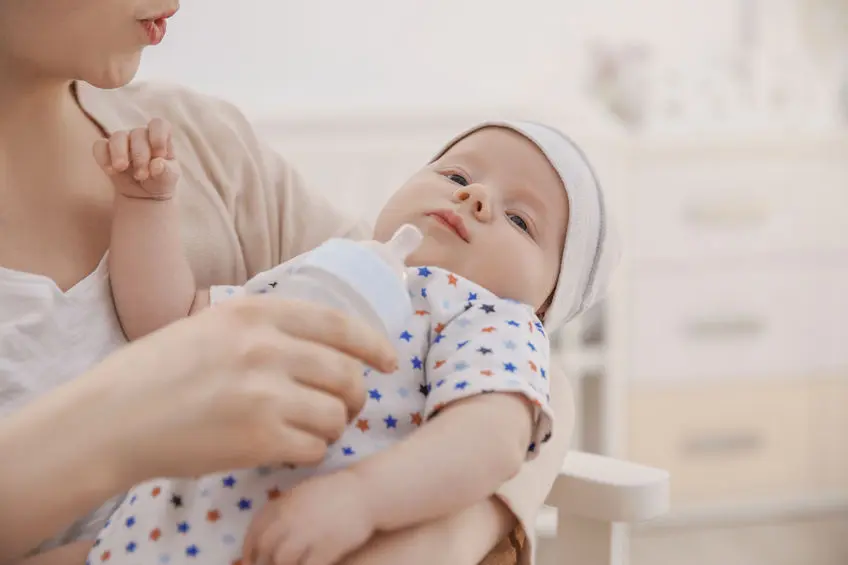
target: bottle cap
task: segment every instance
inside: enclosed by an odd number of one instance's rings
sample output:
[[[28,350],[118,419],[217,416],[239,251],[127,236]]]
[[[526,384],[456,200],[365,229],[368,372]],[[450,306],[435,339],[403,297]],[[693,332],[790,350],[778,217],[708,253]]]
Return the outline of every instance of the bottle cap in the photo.
[[[303,257],[294,268],[294,272],[312,269],[321,269],[344,283],[364,300],[382,322],[385,330],[390,337],[400,332],[413,314],[411,302],[405,280],[405,269],[404,260],[421,242],[422,234],[416,227],[407,225],[400,228],[388,243],[373,245],[374,242],[357,242],[345,239],[331,239]]]

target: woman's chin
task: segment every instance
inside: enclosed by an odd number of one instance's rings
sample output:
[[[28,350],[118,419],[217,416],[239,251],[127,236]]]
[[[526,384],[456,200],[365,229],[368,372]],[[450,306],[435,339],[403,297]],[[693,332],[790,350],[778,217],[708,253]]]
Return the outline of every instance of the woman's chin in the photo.
[[[85,73],[80,78],[95,87],[102,89],[113,89],[125,86],[131,82],[136,75],[140,65],[141,53],[139,49],[137,52],[114,57],[99,69],[92,69]]]

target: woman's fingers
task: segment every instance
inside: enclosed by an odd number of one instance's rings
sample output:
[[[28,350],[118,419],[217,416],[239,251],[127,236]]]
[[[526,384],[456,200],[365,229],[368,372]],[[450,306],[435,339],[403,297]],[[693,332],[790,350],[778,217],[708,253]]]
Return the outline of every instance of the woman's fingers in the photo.
[[[316,389],[305,387],[297,387],[285,400],[285,410],[282,416],[286,422],[303,431],[316,436],[328,443],[332,443],[340,439],[348,422],[349,409],[339,397]]]
[[[278,421],[276,425],[278,430],[275,439],[274,444],[266,455],[271,458],[266,461],[270,464],[289,463],[295,465],[303,465],[307,466],[316,465],[324,459],[327,449],[327,443],[315,435]]]
[[[283,300],[267,296],[254,296],[238,301],[238,314],[249,321],[258,318],[266,320],[275,326],[281,332],[303,340],[319,343],[355,358],[366,364],[383,372],[393,372],[397,365],[396,352],[388,340],[365,322],[346,315],[341,311],[328,307],[307,302]]]
[[[290,376],[298,383],[340,398],[346,408],[345,420],[352,418],[361,411],[365,400],[365,391],[362,365],[359,360],[323,344],[301,339],[292,339],[286,343],[285,349],[281,353],[283,357],[281,360]]]

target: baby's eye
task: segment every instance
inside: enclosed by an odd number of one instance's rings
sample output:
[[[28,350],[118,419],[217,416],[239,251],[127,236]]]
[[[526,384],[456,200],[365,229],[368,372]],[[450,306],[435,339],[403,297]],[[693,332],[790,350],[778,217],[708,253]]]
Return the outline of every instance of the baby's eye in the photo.
[[[508,214],[509,220],[516,224],[522,230],[529,233],[529,227],[526,221],[517,214]]]
[[[457,184],[464,187],[469,185],[468,181],[463,175],[456,173],[452,173],[447,175],[448,179]]]

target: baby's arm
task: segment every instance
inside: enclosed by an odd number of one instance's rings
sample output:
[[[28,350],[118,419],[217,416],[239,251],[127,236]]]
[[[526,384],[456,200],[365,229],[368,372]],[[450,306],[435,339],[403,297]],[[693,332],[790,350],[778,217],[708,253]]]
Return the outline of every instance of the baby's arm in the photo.
[[[459,401],[446,408],[404,441],[365,460],[351,469],[359,478],[377,531],[390,532],[456,512],[485,499],[518,472],[526,456],[533,423],[533,409],[526,400],[517,395],[497,393],[477,396]]]
[[[517,472],[528,455],[532,456],[537,446],[549,438],[552,417],[547,406],[549,390],[546,371],[549,360],[549,344],[541,324],[526,306],[505,301],[484,299],[467,306],[466,310],[444,326],[434,327],[432,343],[425,362],[427,395],[424,416],[427,422],[404,441],[351,467],[359,477],[371,503],[377,531],[391,531],[456,512],[488,497]]]
[[[208,303],[207,293],[198,291],[181,242],[179,208],[174,196],[180,174],[172,149],[170,126],[165,120],[153,119],[147,127],[113,134],[109,140],[99,140],[94,147],[95,158],[105,172],[111,176],[115,187],[114,212],[109,257],[110,280],[118,316],[127,338],[134,340],[187,315]]]

